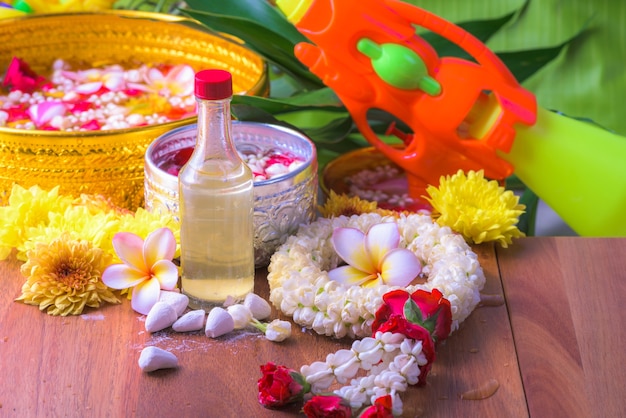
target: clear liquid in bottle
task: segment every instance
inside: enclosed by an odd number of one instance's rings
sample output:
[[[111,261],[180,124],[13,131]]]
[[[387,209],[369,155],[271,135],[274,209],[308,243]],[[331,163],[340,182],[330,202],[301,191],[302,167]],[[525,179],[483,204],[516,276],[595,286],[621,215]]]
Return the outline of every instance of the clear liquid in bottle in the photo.
[[[208,99],[203,94],[205,86],[198,91],[198,79],[207,75],[201,72],[196,75],[196,94],[198,98],[198,139],[191,158],[179,173],[179,191],[181,222],[181,250],[182,290],[190,299],[190,306],[195,309],[208,309],[221,304],[228,298],[241,299],[254,290],[254,236],[253,215],[254,201],[252,172],[239,156],[230,137],[230,95],[226,98],[222,97],[225,93],[218,89],[216,96],[209,90]]]

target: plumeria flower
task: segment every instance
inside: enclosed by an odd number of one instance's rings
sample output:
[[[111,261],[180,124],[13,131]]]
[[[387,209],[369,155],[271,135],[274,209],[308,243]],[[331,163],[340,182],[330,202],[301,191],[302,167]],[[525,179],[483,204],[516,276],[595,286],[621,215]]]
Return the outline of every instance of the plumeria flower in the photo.
[[[176,287],[178,279],[178,267],[172,262],[176,249],[176,242],[173,232],[168,228],[160,228],[149,234],[144,241],[138,235],[127,232],[120,232],[115,235],[112,241],[116,253],[124,264],[112,264],[103,272],[102,280],[106,285],[114,289],[120,289],[133,288],[131,304],[133,309],[142,314],[148,314],[153,305],[158,301],[161,289],[166,290],[172,290]]]
[[[415,254],[407,249],[399,248],[400,234],[397,224],[393,221],[372,225],[366,234],[355,228],[336,228],[332,235],[332,242],[336,252],[348,265],[341,266],[332,270],[328,273],[330,279],[346,285],[375,286],[381,284],[405,287],[421,272],[421,263]]]
[[[149,85],[149,89],[164,97],[179,96],[187,96],[193,93],[194,80],[195,74],[193,68],[188,65],[175,65],[164,74],[161,70],[154,68],[150,68],[146,77],[146,81]]]

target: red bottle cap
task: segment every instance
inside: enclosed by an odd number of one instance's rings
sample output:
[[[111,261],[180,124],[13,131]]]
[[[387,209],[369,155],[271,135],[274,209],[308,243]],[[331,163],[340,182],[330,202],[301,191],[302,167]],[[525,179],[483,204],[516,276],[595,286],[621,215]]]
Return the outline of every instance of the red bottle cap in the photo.
[[[232,76],[230,72],[224,70],[214,69],[198,71],[195,75],[195,79],[194,92],[196,97],[206,100],[219,100],[228,98],[233,95],[232,86]]]

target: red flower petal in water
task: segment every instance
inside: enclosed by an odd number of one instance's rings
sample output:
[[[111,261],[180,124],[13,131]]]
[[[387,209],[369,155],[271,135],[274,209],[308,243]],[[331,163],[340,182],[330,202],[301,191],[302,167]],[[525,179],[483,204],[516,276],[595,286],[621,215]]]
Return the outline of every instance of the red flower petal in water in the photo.
[[[352,415],[352,411],[349,405],[341,397],[334,395],[322,396],[324,395],[315,396],[305,403],[303,410],[304,414],[309,418],[350,418]]]
[[[30,120],[30,117],[27,111],[27,108],[25,104],[21,104],[23,105],[18,105],[12,106],[6,109],[1,109],[8,113],[8,118],[7,122],[14,122],[19,121]]]
[[[93,119],[80,126],[80,128],[85,130],[92,131],[96,131],[101,129],[101,125],[100,124],[97,120]]]
[[[3,85],[13,91],[19,90],[25,93],[33,93],[36,89],[45,85],[47,81],[44,77],[40,76],[29,67],[27,63],[16,57],[13,57],[8,67],[3,81]]]
[[[72,104],[69,109],[71,113],[79,113],[84,112],[92,108],[93,108],[93,104],[87,101],[82,100]]]
[[[301,399],[309,390],[309,385],[305,382],[304,377],[295,371],[284,366],[277,365],[271,362],[269,362],[260,367],[263,376],[258,381],[258,397],[259,401],[264,407],[271,408],[278,408]]]

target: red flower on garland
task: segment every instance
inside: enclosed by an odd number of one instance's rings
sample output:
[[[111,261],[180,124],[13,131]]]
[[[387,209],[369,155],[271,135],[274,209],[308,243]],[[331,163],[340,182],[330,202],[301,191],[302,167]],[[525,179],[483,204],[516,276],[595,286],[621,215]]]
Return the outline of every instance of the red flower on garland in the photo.
[[[377,398],[374,402],[374,404],[365,409],[359,416],[359,418],[393,418],[392,407],[392,399],[391,395],[387,395]]]
[[[319,395],[313,397],[308,401],[305,404],[302,411],[309,418],[350,418],[352,415],[352,410],[345,400],[339,396],[335,395]]]
[[[398,288],[383,295],[383,304],[377,312],[372,327],[373,333],[379,332],[388,332],[401,333],[409,338],[422,341],[422,350],[428,361],[426,365],[420,367],[419,385],[423,385],[435,359],[435,343],[444,340],[449,335],[452,321],[450,303],[437,288],[429,292],[420,289],[412,294]]]
[[[18,90],[24,93],[31,93],[48,83],[46,79],[33,71],[26,62],[16,57],[13,57],[8,67],[3,81],[3,85],[13,91]]]
[[[262,376],[258,381],[258,397],[259,401],[264,407],[271,408],[277,408],[299,400],[303,398],[304,394],[310,392],[310,386],[305,380],[303,376],[297,372],[284,366],[277,365],[271,362],[269,362],[264,365],[260,366]]]

